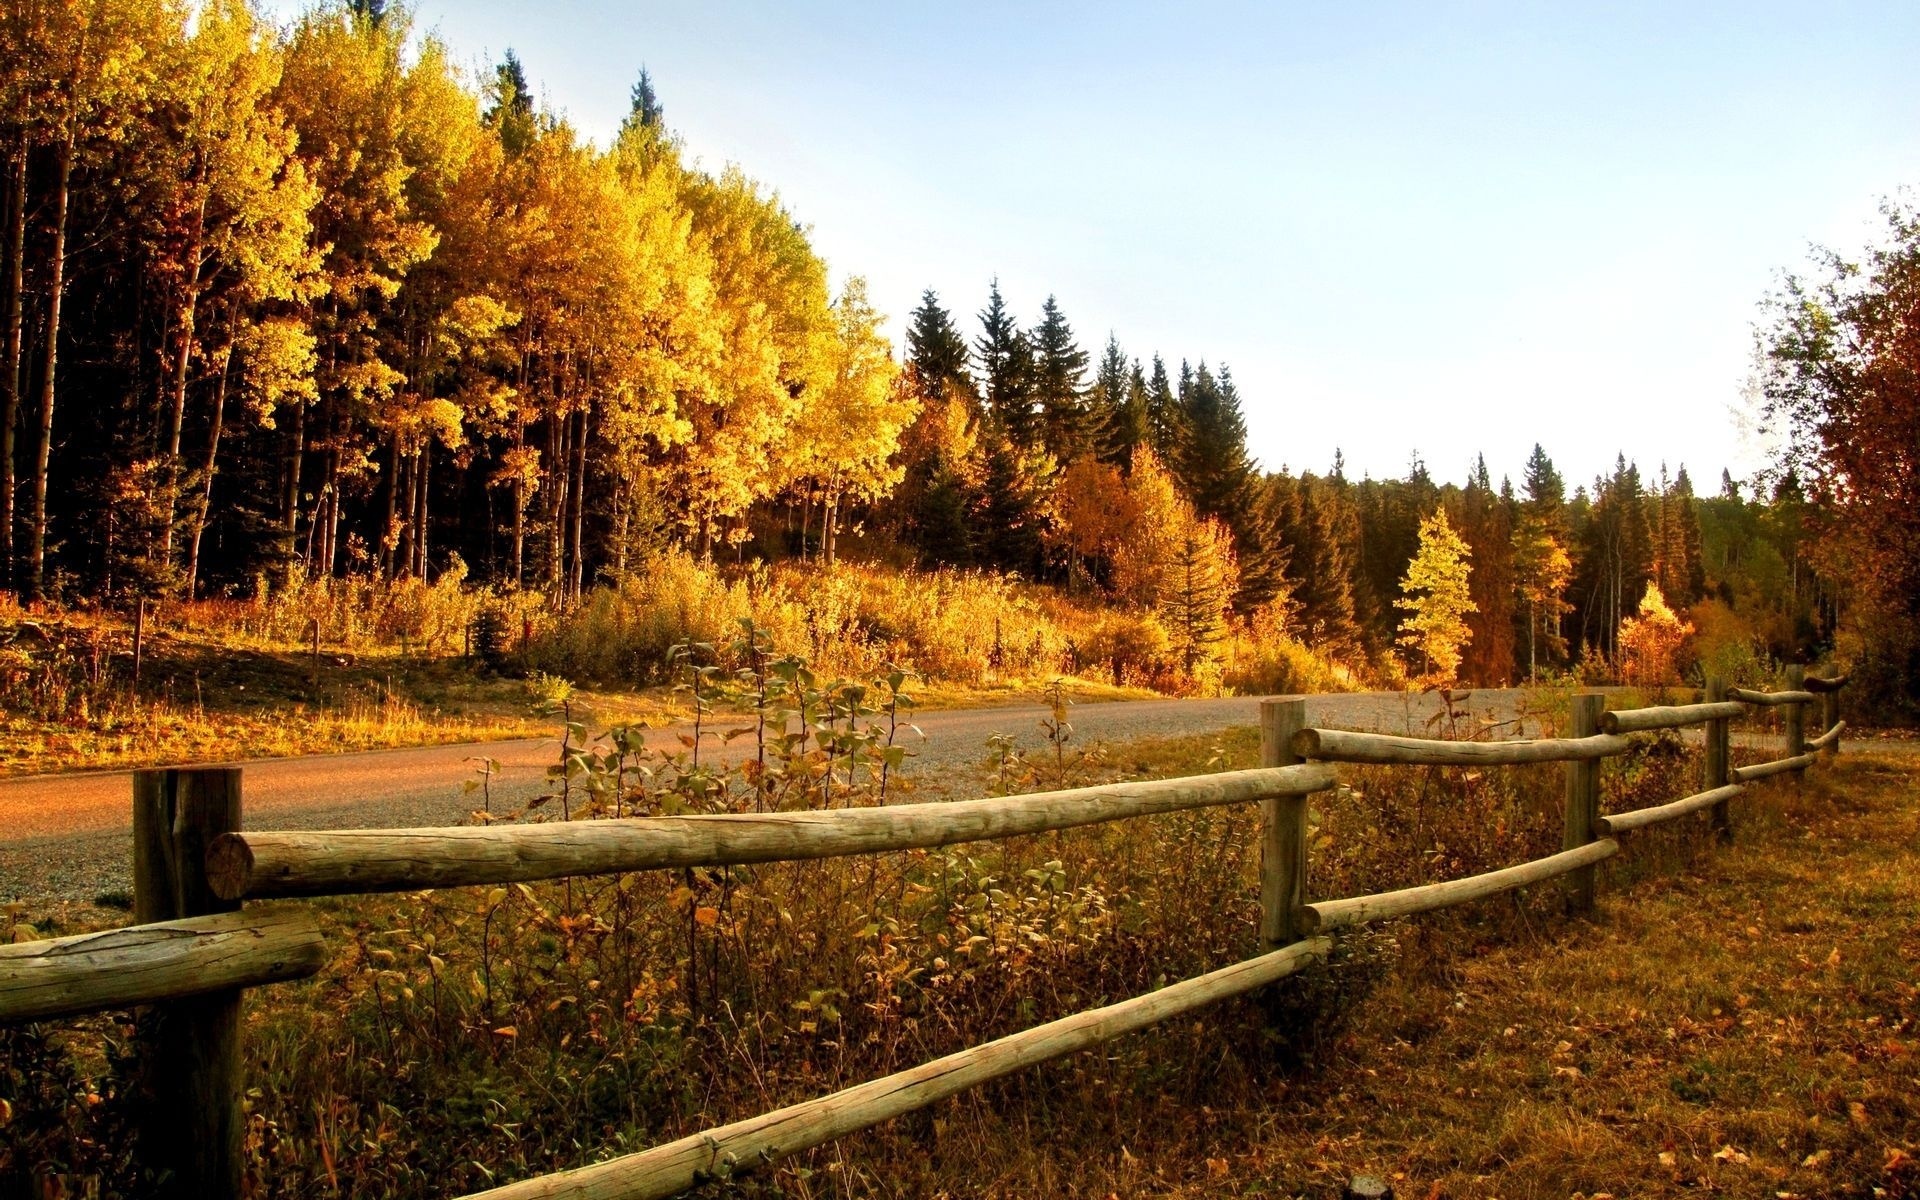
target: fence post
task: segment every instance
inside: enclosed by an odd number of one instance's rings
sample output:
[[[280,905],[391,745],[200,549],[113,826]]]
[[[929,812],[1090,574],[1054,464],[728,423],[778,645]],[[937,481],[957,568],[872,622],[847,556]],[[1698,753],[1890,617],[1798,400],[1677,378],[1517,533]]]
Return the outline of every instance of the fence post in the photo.
[[[1713,718],[1706,722],[1703,790],[1714,790],[1728,783],[1729,721],[1725,718]],[[1716,837],[1723,842],[1732,842],[1732,832],[1729,801],[1723,800],[1714,804],[1711,810],[1711,824]],[[1709,704],[1726,701],[1728,684],[1722,676],[1709,676],[1706,681],[1705,699]]]
[[[1307,796],[1295,795],[1270,798],[1262,802],[1260,938],[1263,948],[1269,951],[1296,940],[1294,912],[1305,903],[1305,883],[1307,860]],[[1301,761],[1291,748],[1292,734],[1306,726],[1305,698],[1296,696],[1262,701],[1261,708],[1261,762],[1263,767],[1287,766]]]
[[[1599,761],[1593,758],[1566,762],[1564,849],[1571,850],[1591,843],[1599,812]],[[1598,693],[1584,693],[1573,697],[1569,736],[1576,738],[1590,737],[1600,732],[1601,719],[1605,708],[1605,696]],[[1590,865],[1569,873],[1569,906],[1575,912],[1588,912],[1594,907],[1596,866]]]
[[[1785,722],[1786,754],[1789,758],[1805,754],[1805,703],[1795,702],[1785,706]],[[1804,689],[1805,667],[1795,664],[1786,667],[1786,685],[1788,690],[1797,691]],[[1805,768],[1801,767],[1792,772],[1796,783],[1804,778]]]
[[[1821,700],[1822,735],[1832,731],[1839,721],[1840,707],[1840,688],[1833,688],[1823,693]],[[1839,739],[1836,735],[1827,745],[1823,756],[1830,761],[1839,755]]]
[[[240,1042],[241,990],[151,1005],[140,1019],[138,1141],[141,1163],[158,1185],[154,1196],[235,1200],[241,1195],[243,1130]],[[139,770],[133,780],[134,918],[139,924],[238,910],[240,902],[220,900],[209,888],[204,869],[205,848],[220,833],[239,831],[241,820],[241,769],[235,768]]]

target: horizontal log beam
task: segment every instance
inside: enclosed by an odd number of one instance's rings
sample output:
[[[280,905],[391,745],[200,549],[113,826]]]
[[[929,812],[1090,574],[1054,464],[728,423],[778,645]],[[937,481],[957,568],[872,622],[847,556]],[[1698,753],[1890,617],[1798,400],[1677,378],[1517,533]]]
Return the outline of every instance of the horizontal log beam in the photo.
[[[114,1009],[305,977],[315,974],[326,962],[324,942],[312,912],[299,907],[276,910],[251,910],[147,924],[61,938],[0,946],[0,1023],[28,1021]]]
[[[1597,841],[1541,859],[1470,877],[1390,892],[1315,903],[1304,906],[1297,914],[1295,926],[1305,933],[1327,933],[1344,928],[1470,902],[1569,873],[1610,858],[1619,851],[1619,843],[1609,838]]]
[[[1809,752],[1794,756],[1754,765],[1732,768],[1729,773],[1733,782],[1743,784],[1806,768],[1814,764],[1817,758],[1817,754]]]
[[[1817,751],[1822,750],[1834,744],[1847,727],[1847,722],[1843,720],[1837,722],[1818,737],[1810,740],[1806,743],[1808,751]]]
[[[1741,784],[1729,784],[1688,796],[1667,804],[1601,816],[1599,823],[1600,833],[1610,836],[1670,821],[1734,798],[1746,790]]]
[[[992,1080],[1094,1046],[1216,1002],[1276,982],[1329,953],[1331,940],[1317,937],[1116,1004],[1079,1013],[832,1094],[686,1137],[668,1144],[574,1170],[527,1180],[473,1195],[472,1200],[662,1200],[705,1182],[720,1180],[916,1110]]]
[[[1806,704],[1814,702],[1816,698],[1813,692],[1805,690],[1789,690],[1777,692],[1763,692],[1746,689],[1733,688],[1728,691],[1729,698],[1743,703],[1770,707],[1791,704]]]
[[[1837,691],[1846,686],[1850,679],[1850,671],[1832,678],[1806,677],[1801,684],[1807,691],[1815,693],[1828,693]]]
[[[1606,712],[1602,718],[1602,728],[1608,734],[1624,734],[1698,725],[1714,719],[1736,719],[1746,715],[1746,706],[1732,701],[1674,706],[1657,706]]]
[[[1290,744],[1295,753],[1304,758],[1322,761],[1373,764],[1412,765],[1502,765],[1594,759],[1627,751],[1632,744],[1624,737],[1601,734],[1584,738],[1478,742],[1412,738],[1343,730],[1310,728],[1297,731]]]
[[[528,881],[575,875],[809,859],[923,848],[1031,834],[1160,813],[1306,794],[1332,787],[1337,780],[1331,767],[1306,764],[1155,781],[1140,781],[1020,796],[840,810],[560,822],[497,826],[301,832],[243,832],[221,836],[208,852],[208,877],[215,892],[225,898],[365,893]]]

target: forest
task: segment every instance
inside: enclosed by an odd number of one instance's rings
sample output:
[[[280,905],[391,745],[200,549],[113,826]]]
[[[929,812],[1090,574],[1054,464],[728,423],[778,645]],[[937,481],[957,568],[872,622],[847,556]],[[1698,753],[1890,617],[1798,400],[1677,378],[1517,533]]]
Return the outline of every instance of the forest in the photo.
[[[1018,577],[1126,619],[1058,665],[1174,690],[1287,685],[1224,671],[1224,644],[1284,640],[1361,681],[1505,683],[1550,677],[1664,682],[1830,656],[1857,665],[1867,696],[1908,708],[1920,675],[1917,390],[1911,367],[1920,229],[1906,208],[1889,205],[1887,241],[1858,263],[1835,254],[1769,296],[1756,339],[1755,410],[1785,448],[1764,475],[1697,486],[1684,465],[1628,458],[1597,479],[1565,479],[1545,447],[1497,472],[1481,459],[1452,483],[1414,456],[1400,479],[1265,470],[1248,449],[1244,410],[1287,399],[1242,396],[1226,363],[1086,339],[1053,296],[1024,323],[992,280],[964,307],[926,291],[895,348],[860,276],[834,275],[775,191],[734,168],[704,169],[675,135],[644,69],[619,134],[602,147],[544,108],[513,53],[476,78],[396,4],[320,3],[282,27],[247,0],[91,0],[10,5],[0,35],[5,331],[0,374],[0,580],[26,603],[128,607],[139,599],[255,598],[331,580],[444,581],[573,613],[670,560],[728,579],[765,564]],[[1659,430],[1636,430],[1639,452],[1659,455]]]

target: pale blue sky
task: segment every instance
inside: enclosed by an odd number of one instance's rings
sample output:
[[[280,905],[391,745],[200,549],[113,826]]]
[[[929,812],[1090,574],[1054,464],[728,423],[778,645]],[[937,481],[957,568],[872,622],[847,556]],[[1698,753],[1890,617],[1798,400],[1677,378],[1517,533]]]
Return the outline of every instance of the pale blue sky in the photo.
[[[1537,438],[1577,483],[1625,452],[1649,471],[1686,461],[1703,490],[1753,465],[1757,448],[1736,431],[1757,303],[1778,268],[1799,264],[1809,241],[1859,244],[1880,196],[1920,176],[1920,5],[1878,4],[1565,6],[1438,3],[1350,7],[1325,4],[627,4],[420,0],[417,20],[475,66],[513,47],[546,102],[603,142],[626,111],[628,89],[644,62],[689,153],[711,168],[733,161],[778,190],[839,276],[864,273],[896,331],[924,287],[934,286],[972,334],[992,274],[1024,322],[1052,291],[1092,352],[1114,331],[1130,354],[1229,362],[1245,400],[1253,450],[1266,465],[1323,470],[1341,446],[1352,474],[1399,475],[1417,448],[1438,478],[1460,480],[1479,449],[1496,475],[1514,474]]]

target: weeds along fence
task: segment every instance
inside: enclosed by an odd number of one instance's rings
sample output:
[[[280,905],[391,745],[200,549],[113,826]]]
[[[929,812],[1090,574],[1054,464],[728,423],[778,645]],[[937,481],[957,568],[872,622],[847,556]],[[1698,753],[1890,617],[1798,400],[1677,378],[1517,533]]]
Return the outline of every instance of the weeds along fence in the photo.
[[[1607,712],[1601,694],[1575,696],[1569,737],[1495,742],[1429,740],[1311,727],[1299,696],[1262,703],[1262,767],[1200,776],[965,801],[823,811],[679,816],[498,826],[301,832],[242,832],[239,768],[141,771],[134,780],[134,926],[111,931],[0,947],[0,1024],[140,1006],[138,1148],[142,1163],[179,1197],[237,1198],[242,1192],[242,990],[314,974],[328,959],[313,913],[301,905],[243,906],[245,901],[522,882],[579,875],[800,860],[937,847],[1215,806],[1256,803],[1262,807],[1260,955],[1118,1003],[1076,1013],[891,1075],[636,1153],[478,1193],[494,1200],[660,1198],[753,1169],[1033,1066],[1274,983],[1329,955],[1335,931],[1474,901],[1562,877],[1572,910],[1592,908],[1596,865],[1620,853],[1622,834],[1703,812],[1727,839],[1730,803],[1761,778],[1800,773],[1840,748],[1839,692],[1847,678],[1807,678],[1795,667],[1783,692],[1748,692],[1709,679],[1703,703]],[[1335,763],[1484,766],[1547,762],[1565,764],[1564,849],[1549,856],[1472,876],[1385,893],[1308,901],[1308,797],[1337,785]],[[1633,734],[1704,726],[1703,790],[1660,805],[1615,814],[1601,811],[1599,760],[1628,751]],[[1783,709],[1786,756],[1754,766],[1730,765],[1730,725],[1756,707]],[[1807,736],[1808,710],[1817,709],[1822,733]]]

